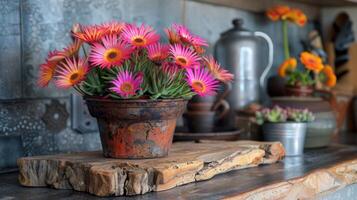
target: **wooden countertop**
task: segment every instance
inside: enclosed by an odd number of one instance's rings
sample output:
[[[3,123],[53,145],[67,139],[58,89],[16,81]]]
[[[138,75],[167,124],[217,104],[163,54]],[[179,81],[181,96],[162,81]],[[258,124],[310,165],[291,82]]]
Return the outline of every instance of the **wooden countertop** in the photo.
[[[115,199],[138,199],[142,200],[151,199],[220,199],[224,198],[243,199],[246,197],[260,197],[256,195],[264,194],[267,198],[273,191],[275,195],[287,195],[290,190],[290,195],[306,194],[310,197],[317,194],[331,192],[344,187],[357,181],[357,146],[350,146],[338,144],[334,144],[327,148],[307,150],[303,157],[286,157],[282,162],[270,165],[265,165],[258,167],[229,172],[225,174],[218,175],[211,180],[184,185],[170,190],[131,197],[115,197]],[[98,199],[100,198],[88,194],[67,190],[59,190],[44,188],[28,188],[20,186],[17,180],[18,173],[0,174],[0,197],[15,197],[15,199],[64,199],[68,200],[81,199]]]

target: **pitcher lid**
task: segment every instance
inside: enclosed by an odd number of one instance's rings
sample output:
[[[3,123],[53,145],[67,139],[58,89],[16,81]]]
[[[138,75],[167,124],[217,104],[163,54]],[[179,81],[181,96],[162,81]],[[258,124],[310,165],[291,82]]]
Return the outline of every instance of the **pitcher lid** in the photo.
[[[220,34],[222,35],[220,36],[227,35],[240,32],[251,32],[251,31],[243,27],[244,23],[244,20],[240,18],[236,18],[232,20],[233,28],[230,29]]]

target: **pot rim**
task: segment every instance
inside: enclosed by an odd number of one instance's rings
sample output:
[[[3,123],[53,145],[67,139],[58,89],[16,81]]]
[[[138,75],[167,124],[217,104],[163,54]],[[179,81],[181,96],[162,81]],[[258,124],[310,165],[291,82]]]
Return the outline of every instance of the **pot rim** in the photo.
[[[184,101],[188,101],[187,99],[181,98],[162,99],[117,99],[109,98],[97,97],[87,96],[83,96],[83,99],[87,101],[107,102],[112,102],[129,103],[142,103],[153,102],[151,103],[158,102],[163,102]]]
[[[304,86],[290,85],[286,84],[285,87],[288,88],[301,89],[310,90],[314,90],[313,86]]]
[[[269,124],[306,124],[310,122],[298,122],[290,121],[288,122],[264,122],[264,124],[262,125]]]

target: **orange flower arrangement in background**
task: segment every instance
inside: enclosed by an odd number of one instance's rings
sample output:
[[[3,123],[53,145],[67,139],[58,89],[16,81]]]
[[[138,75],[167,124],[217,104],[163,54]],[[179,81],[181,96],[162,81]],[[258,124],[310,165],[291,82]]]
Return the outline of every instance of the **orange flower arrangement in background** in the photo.
[[[304,51],[300,55],[299,61],[304,67],[304,69],[300,70],[297,69],[298,60],[291,56],[290,55],[288,33],[288,21],[298,25],[302,27],[306,24],[308,20],[306,15],[299,9],[295,8],[291,8],[285,5],[277,5],[267,10],[266,14],[269,19],[273,21],[282,21],[283,45],[284,55],[285,59],[283,63],[279,66],[278,71],[279,76],[287,79],[287,85],[294,86],[310,86],[314,85],[318,81],[323,82],[326,86],[331,87],[335,86],[336,82],[336,77],[333,70],[330,66],[324,66],[323,61],[320,57],[312,53]],[[316,77],[317,79],[313,78]]]
[[[269,16],[267,17],[273,21],[282,20],[287,20],[296,24],[300,26],[304,26],[306,24],[307,20],[307,16],[299,9],[295,8],[291,8],[287,6],[281,5],[277,5],[267,10],[266,15]]]
[[[290,13],[290,7],[282,5],[278,5],[276,6],[275,6],[267,10],[266,14],[272,21],[276,21],[282,19],[284,19],[284,17],[289,11]]]
[[[336,85],[336,76],[331,66],[324,66],[321,58],[315,54],[305,51],[300,54],[300,63],[304,65],[304,70],[297,70],[297,60],[291,57],[287,59],[279,66],[278,73],[279,77],[287,78],[288,85],[312,86],[316,81],[320,81],[328,87],[332,87]],[[310,72],[314,72],[317,76],[317,80],[314,80]]]
[[[322,61],[320,57],[311,53],[307,52],[302,52],[300,56],[300,60],[302,64],[304,64],[307,69],[310,70],[314,71],[315,73],[319,73],[324,67]]]
[[[292,9],[284,16],[287,20],[288,20],[300,26],[304,26],[305,25],[307,21],[307,16],[299,9],[294,9],[296,8]]]
[[[279,76],[284,77],[285,77],[288,71],[291,71],[295,69],[297,65],[297,60],[294,58],[290,58],[286,60],[279,66],[278,72]]]

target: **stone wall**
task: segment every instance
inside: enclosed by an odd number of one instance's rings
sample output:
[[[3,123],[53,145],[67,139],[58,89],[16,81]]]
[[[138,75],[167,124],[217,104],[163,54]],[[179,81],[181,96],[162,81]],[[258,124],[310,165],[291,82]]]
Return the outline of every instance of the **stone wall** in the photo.
[[[86,133],[79,133],[71,129],[70,98],[71,91],[59,90],[52,85],[46,89],[36,87],[36,82],[39,64],[45,60],[48,51],[57,48],[62,48],[70,42],[69,30],[74,23],[90,24],[113,20],[123,20],[129,22],[146,23],[158,29],[166,27],[173,23],[184,23],[195,33],[207,39],[212,46],[217,41],[220,33],[231,27],[231,20],[238,17],[244,19],[246,27],[252,30],[263,31],[271,36],[275,45],[275,67],[282,61],[282,52],[281,25],[277,23],[270,23],[262,13],[254,13],[232,8],[200,3],[187,0],[40,0],[0,0],[0,140],[12,136],[18,138],[17,142],[23,146],[24,155],[30,155],[51,154],[61,152],[80,151],[101,149],[98,132]],[[293,55],[297,54],[302,48],[300,41],[312,26],[300,29],[292,25],[290,35]],[[212,47],[208,50],[212,53]],[[4,159],[0,154],[0,159]]]

